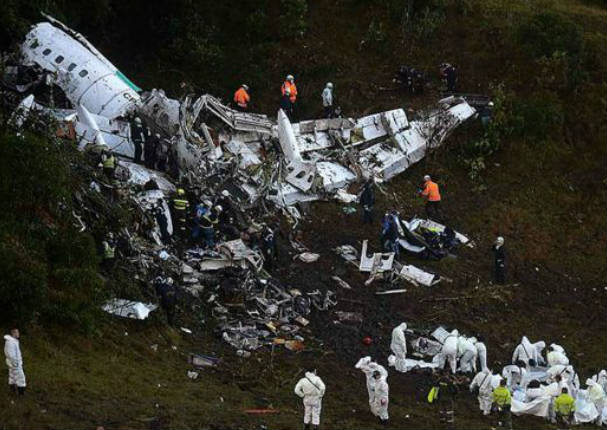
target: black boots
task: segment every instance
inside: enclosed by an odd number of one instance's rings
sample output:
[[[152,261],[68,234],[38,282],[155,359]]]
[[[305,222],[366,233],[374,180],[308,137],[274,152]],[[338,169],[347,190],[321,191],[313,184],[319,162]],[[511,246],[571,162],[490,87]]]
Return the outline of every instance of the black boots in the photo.
[[[25,394],[26,387],[18,387],[18,392],[19,396],[24,396]]]

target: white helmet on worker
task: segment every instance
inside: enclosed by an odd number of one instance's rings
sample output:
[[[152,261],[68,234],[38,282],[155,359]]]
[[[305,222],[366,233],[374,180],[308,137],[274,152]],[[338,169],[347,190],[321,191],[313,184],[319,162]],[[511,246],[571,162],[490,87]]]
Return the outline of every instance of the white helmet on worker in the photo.
[[[499,246],[503,245],[504,243],[504,238],[502,236],[498,236],[496,240],[496,244]]]
[[[326,85],[327,88],[332,89],[333,89],[333,83],[330,82],[329,81]]]
[[[242,86],[241,84],[242,88],[246,90],[247,92],[249,89],[249,88],[247,84],[242,84]]]
[[[138,117],[135,117],[134,121],[136,122],[134,123],[141,124],[142,124],[142,120]]]
[[[425,176],[424,174],[424,181],[429,181],[431,180],[431,176],[426,174]]]
[[[294,80],[294,76],[290,74],[286,76],[286,80],[292,82]]]
[[[216,205],[214,208],[214,209],[216,213],[220,213],[224,210],[223,209],[221,205]]]

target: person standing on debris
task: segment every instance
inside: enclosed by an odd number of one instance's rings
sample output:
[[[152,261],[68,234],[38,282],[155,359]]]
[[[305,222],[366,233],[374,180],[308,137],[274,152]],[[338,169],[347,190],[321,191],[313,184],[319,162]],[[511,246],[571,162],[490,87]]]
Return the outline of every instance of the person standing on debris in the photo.
[[[117,162],[115,157],[112,152],[107,150],[103,150],[101,157],[103,171],[107,178],[111,180],[114,179],[114,175],[116,167]]]
[[[172,326],[174,323],[174,312],[176,299],[176,295],[173,278],[169,277],[165,278],[159,276],[155,281],[156,292],[160,298],[160,304],[162,308],[165,312],[167,316],[167,320],[168,324]]]
[[[165,138],[161,138],[159,134],[157,134],[156,137],[158,140],[156,147],[156,152],[155,156],[156,164],[156,169],[162,172],[166,171],[168,162],[169,153],[170,145],[170,141]]]
[[[484,415],[489,415],[491,411],[493,386],[492,385],[492,372],[488,369],[484,369],[475,375],[469,387],[471,392],[474,392],[478,388],[478,395],[479,407],[483,414]]]
[[[317,430],[320,423],[320,418],[322,403],[322,399],[325,393],[326,388],[324,383],[315,371],[306,372],[304,377],[299,380],[294,389],[295,394],[303,400],[304,410],[304,429],[310,429],[310,422]]]
[[[134,162],[141,165],[141,160],[144,142],[145,142],[146,138],[145,130],[143,126],[142,121],[139,117],[135,117],[134,122],[131,126],[131,139],[133,143],[134,147]]]
[[[163,243],[167,243],[169,240],[171,235],[168,231],[168,221],[164,211],[164,203],[162,199],[163,198],[159,198],[156,203],[152,208],[151,212],[155,219],[159,227],[161,235],[161,239]]]
[[[217,205],[202,216],[200,223],[202,231],[204,242],[204,246],[208,248],[213,248],[215,245],[215,229],[219,223],[218,218],[223,209],[220,205]]]
[[[556,420],[559,425],[562,425],[568,428],[572,422],[573,414],[575,410],[575,401],[572,396],[568,392],[568,387],[563,387],[560,394],[554,401],[554,411],[556,415]]]
[[[174,232],[177,232],[182,238],[186,238],[186,229],[187,211],[189,207],[189,203],[185,195],[185,191],[180,188],[177,191],[177,195],[172,201]]]
[[[328,82],[325,87],[323,91],[321,96],[323,105],[324,113],[325,118],[333,118],[333,84],[330,82]]]
[[[193,221],[191,236],[194,243],[197,243],[202,231],[202,218],[205,214],[211,210],[212,206],[212,201],[206,200],[196,205],[194,210]]]
[[[293,122],[293,109],[292,104],[290,100],[290,88],[286,88],[284,93],[281,97],[280,102],[280,109],[282,109],[291,122],[292,120]]]
[[[156,149],[159,143],[160,134],[156,133],[148,136],[145,141],[144,148],[144,164],[146,168],[154,169],[156,164]]]
[[[360,198],[360,203],[362,210],[362,218],[363,224],[372,224],[373,220],[373,210],[375,202],[375,193],[372,180],[368,180],[365,184],[362,191]]]
[[[236,105],[236,110],[243,112],[246,112],[248,109],[248,104],[250,101],[249,88],[247,84],[242,84],[234,94],[233,100]]]
[[[446,83],[448,93],[449,92],[456,92],[457,76],[457,69],[452,65],[448,63],[444,63],[440,67],[440,71],[441,77]]]
[[[295,116],[295,105],[297,98],[298,93],[297,88],[295,84],[293,75],[287,75],[286,78],[281,87],[281,93],[283,96],[287,94],[289,99],[291,108],[290,107],[291,116]],[[289,117],[290,121],[293,118]]]
[[[493,390],[492,397],[493,405],[493,409],[498,412],[498,426],[512,429],[511,410],[511,394],[506,385],[506,380],[502,379],[499,386]]]
[[[276,241],[275,232],[269,225],[265,225],[261,233],[261,249],[264,257],[265,263],[267,269],[272,270],[277,254],[277,248]]]
[[[441,196],[439,191],[439,187],[437,183],[432,181],[430,175],[425,175],[423,188],[420,192],[420,195],[427,200],[425,209],[427,218],[432,220],[439,221],[441,217],[440,214],[440,208]]]
[[[407,328],[407,323],[402,323],[393,329],[392,333],[392,337],[391,341],[390,348],[395,357],[395,369],[401,372],[406,372],[406,356],[407,352],[406,337],[405,332]]]
[[[103,254],[103,265],[106,271],[110,272],[113,268],[115,263],[116,241],[115,243],[113,232],[109,232],[106,239],[102,242]]]
[[[8,334],[4,336],[5,341],[4,352],[8,369],[8,382],[10,390],[14,393],[17,392],[21,396],[25,394],[26,386],[26,378],[23,369],[23,362],[20,347],[20,331],[16,328],[12,328]]]
[[[504,245],[504,237],[499,236],[492,247],[492,251],[494,255],[494,280],[496,284],[501,285],[505,285],[505,267],[506,251]]]

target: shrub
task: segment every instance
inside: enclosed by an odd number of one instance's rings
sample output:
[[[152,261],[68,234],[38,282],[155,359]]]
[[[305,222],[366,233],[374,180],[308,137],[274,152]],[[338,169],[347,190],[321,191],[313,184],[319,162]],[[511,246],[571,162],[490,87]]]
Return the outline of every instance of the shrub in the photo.
[[[302,37],[307,29],[307,21],[306,17],[308,9],[307,0],[281,0],[280,5],[281,13],[279,18],[280,20],[280,27],[281,37],[287,38]]]
[[[582,53],[583,45],[583,40],[582,33],[576,24],[568,20],[553,12],[544,12],[539,14],[534,15],[519,25],[517,32],[518,40],[523,48],[529,53],[536,58],[545,57],[551,57],[555,51],[565,52],[571,57],[578,57]]]

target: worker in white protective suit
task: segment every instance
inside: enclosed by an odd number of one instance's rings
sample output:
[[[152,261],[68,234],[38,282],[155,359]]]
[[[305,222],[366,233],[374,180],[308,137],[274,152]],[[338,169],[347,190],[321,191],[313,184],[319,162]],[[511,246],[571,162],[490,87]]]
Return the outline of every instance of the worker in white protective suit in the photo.
[[[439,368],[444,370],[445,361],[448,361],[452,372],[454,375],[456,372],[457,363],[458,343],[459,334],[458,330],[453,330],[445,339],[443,345],[439,358]]]
[[[310,423],[316,428],[318,428],[320,421],[321,408],[322,404],[322,399],[325,393],[325,385],[321,378],[316,375],[316,371],[311,372],[306,372],[304,377],[299,380],[295,387],[294,391],[296,395],[302,398],[304,407],[304,427],[306,430],[310,428]]]
[[[571,365],[566,366],[564,365],[556,365],[549,368],[547,372],[551,381],[555,381],[558,375],[561,379],[560,388],[567,387],[569,393],[572,397],[576,398],[580,385],[579,377],[577,373]]]
[[[474,337],[472,337],[468,340],[475,346],[476,352],[476,357],[477,355],[481,371],[488,369],[487,364],[487,352],[486,345],[482,342],[478,340]]]
[[[565,352],[564,348],[559,345],[555,344],[550,344],[550,350],[547,355],[547,360],[549,368],[556,365],[562,365],[566,366],[569,365],[569,360]]]
[[[532,344],[535,350],[536,356],[535,360],[537,366],[543,366],[546,364],[546,360],[544,358],[542,354],[544,349],[545,349],[546,345],[544,341],[539,341]]]
[[[607,372],[606,370],[602,370],[597,374],[593,375],[591,379],[599,384],[607,394]]]
[[[527,379],[526,375],[527,371],[525,367],[523,362],[519,360],[517,364],[504,366],[502,373],[503,378],[507,380],[507,386],[512,390],[518,387],[525,389],[524,383],[525,384]]]
[[[371,412],[378,417],[383,426],[387,424],[389,417],[388,413],[389,395],[389,388],[386,375],[383,375],[379,370],[375,370],[372,375],[372,397],[370,397],[369,401],[371,408]]]
[[[407,350],[405,330],[407,329],[407,323],[402,323],[394,328],[392,332],[392,337],[390,346],[391,350],[395,357],[394,365],[397,371],[406,372],[406,356]]]
[[[385,368],[372,360],[371,357],[367,356],[362,358],[356,363],[355,368],[359,369],[365,373],[370,407],[372,412],[375,410],[376,406],[374,402],[376,397],[376,380],[374,377],[374,372],[379,372],[380,378],[387,380],[388,373]],[[387,415],[387,403],[386,405],[386,417]]]
[[[483,414],[484,415],[490,415],[492,404],[492,393],[494,388],[492,383],[493,375],[489,369],[485,369],[476,374],[469,387],[471,392],[478,388],[478,395],[479,407]]]
[[[526,336],[523,336],[519,345],[515,349],[512,358],[512,364],[516,363],[518,360],[522,360],[526,365],[532,358],[537,364],[537,351],[530,342]]]
[[[12,392],[18,392],[20,396],[25,394],[26,384],[26,380],[23,368],[23,363],[19,340],[20,336],[19,330],[17,328],[13,328],[10,332],[11,333],[4,336],[5,342],[4,352],[8,369],[8,383]]]
[[[602,422],[602,413],[604,408],[606,404],[606,400],[607,396],[605,392],[601,386],[590,378],[586,382],[587,386],[588,400],[594,404],[598,412],[598,416],[596,421],[596,425],[601,426]]]
[[[459,361],[459,370],[465,373],[476,372],[476,367],[477,351],[475,346],[473,342],[463,336],[459,336],[457,345]]]

